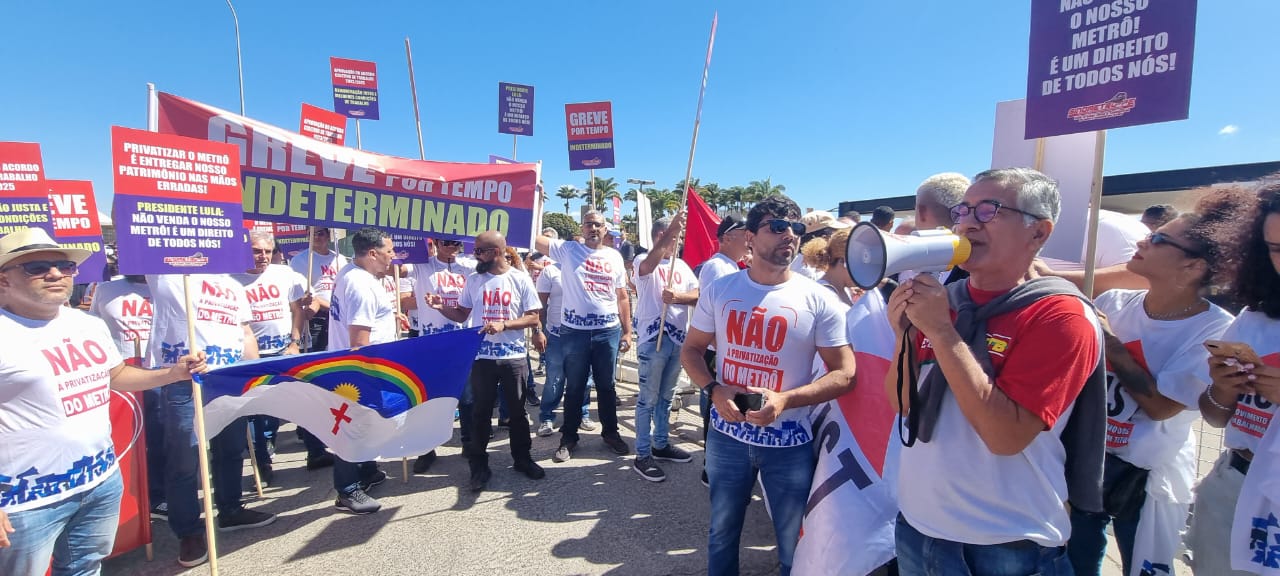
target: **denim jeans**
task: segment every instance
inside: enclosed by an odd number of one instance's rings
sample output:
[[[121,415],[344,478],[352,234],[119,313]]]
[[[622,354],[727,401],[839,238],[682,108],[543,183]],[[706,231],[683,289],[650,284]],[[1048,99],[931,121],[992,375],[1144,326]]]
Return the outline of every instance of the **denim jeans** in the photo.
[[[11,513],[8,518],[16,532],[8,535],[12,546],[0,549],[0,574],[7,576],[43,576],[49,568],[52,556],[52,576],[99,575],[101,562],[110,554],[116,536],[123,485],[122,476],[118,470],[96,487],[53,504],[21,512]]]
[[[749,499],[758,474],[764,488],[776,536],[781,575],[787,576],[790,572],[816,464],[816,455],[813,445],[807,443],[791,447],[764,447],[747,444],[712,428],[706,441],[705,461],[710,487],[711,518],[708,551],[708,572],[710,576],[735,575],[739,573],[740,538]]]
[[[899,514],[896,525],[896,546],[899,572],[904,575],[917,576],[1026,576],[1030,575],[1053,576],[1070,576],[1074,574],[1064,546],[1052,548],[1040,546],[1028,540],[996,545],[973,545],[932,538],[924,535],[915,529]]]
[[[184,381],[163,386],[166,472],[165,473],[166,500],[169,510],[168,521],[171,529],[179,539],[202,534],[205,528],[200,518],[202,509],[198,493],[200,488],[198,451],[194,425],[194,409],[191,381]],[[247,420],[243,417],[235,420],[210,441],[209,465],[212,477],[213,501],[219,514],[232,513],[241,509],[243,451],[246,446]]]
[[[164,477],[166,469],[163,412],[163,402],[162,389],[154,388],[142,392],[145,437],[148,490],[149,502],[153,507],[165,502],[166,498]]]
[[[539,422],[554,422],[554,411],[560,403],[565,391],[564,362],[564,348],[562,343],[561,336],[547,334],[547,347],[542,357],[545,361],[545,381],[542,393],[539,418]],[[584,392],[584,401],[582,407],[582,418],[587,418],[589,414],[589,405]]]
[[[1128,519],[1114,519],[1105,512],[1097,513],[1087,512],[1074,508],[1070,512],[1071,526],[1071,534],[1067,549],[1073,567],[1077,576],[1099,575],[1107,547],[1106,526],[1114,521],[1113,531],[1121,557],[1124,573],[1129,575],[1138,522],[1138,515]]]
[[[639,394],[635,410],[636,452],[637,457],[647,457],[651,455],[651,447],[665,449],[669,442],[669,413],[681,367],[679,358],[680,344],[675,342],[664,332],[657,338],[638,345],[639,371]],[[659,337],[662,343],[660,352],[658,348]]]
[[[616,410],[616,391],[614,378],[621,333],[621,326],[590,330],[579,330],[561,326],[561,344],[564,349],[566,388],[565,406],[571,407],[584,405],[588,375],[592,376],[596,385],[598,413],[603,435],[616,435],[618,431],[618,422]],[[582,420],[582,414],[575,410],[565,410],[564,424],[561,429],[561,444],[576,443],[579,438],[578,429]]]

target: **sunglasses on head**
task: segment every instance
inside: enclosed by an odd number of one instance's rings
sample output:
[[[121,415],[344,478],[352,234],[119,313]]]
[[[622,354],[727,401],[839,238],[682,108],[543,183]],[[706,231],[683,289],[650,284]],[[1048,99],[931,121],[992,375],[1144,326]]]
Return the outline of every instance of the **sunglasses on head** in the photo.
[[[953,223],[957,224],[966,216],[972,214],[979,223],[988,223],[995,219],[1001,210],[1010,211],[1028,216],[1037,220],[1046,220],[1044,217],[1004,205],[997,200],[983,200],[974,205],[960,203],[950,208],[950,216]]]
[[[1193,258],[1200,258],[1204,256],[1198,251],[1194,250],[1182,245],[1174,240],[1169,236],[1161,232],[1154,232],[1148,235],[1147,239],[1150,244],[1154,246],[1163,245],[1167,245],[1175,248],[1181,251],[1187,256]]]
[[[79,266],[76,262],[69,260],[37,260],[9,266],[6,267],[0,271],[6,271],[18,267],[22,268],[28,276],[36,277],[47,275],[53,268],[57,268],[63,275],[75,275]]]
[[[775,234],[781,234],[790,229],[795,236],[803,236],[806,230],[806,225],[801,222],[795,222],[784,219],[771,219],[761,223],[757,230],[767,227],[769,231]]]

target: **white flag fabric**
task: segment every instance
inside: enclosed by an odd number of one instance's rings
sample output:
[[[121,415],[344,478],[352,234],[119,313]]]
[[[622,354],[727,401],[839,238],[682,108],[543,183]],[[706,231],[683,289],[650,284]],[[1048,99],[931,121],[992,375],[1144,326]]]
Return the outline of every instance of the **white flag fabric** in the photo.
[[[640,245],[647,250],[652,250],[653,246],[652,233],[652,213],[650,200],[643,192],[637,191],[637,205],[638,209],[637,226],[637,234]]]
[[[793,565],[796,576],[843,575],[861,576],[871,572],[896,556],[894,526],[898,511],[897,490],[898,455],[901,444],[897,430],[897,418],[885,396],[884,381],[895,346],[894,333],[887,320],[885,300],[877,289],[864,294],[847,314],[847,332],[854,349],[857,369],[855,388],[840,398],[815,406],[812,415],[819,456]]]

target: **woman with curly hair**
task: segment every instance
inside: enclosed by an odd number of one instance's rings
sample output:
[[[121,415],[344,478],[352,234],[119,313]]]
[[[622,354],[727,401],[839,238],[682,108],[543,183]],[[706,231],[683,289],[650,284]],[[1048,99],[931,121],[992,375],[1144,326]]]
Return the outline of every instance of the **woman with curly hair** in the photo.
[[[805,265],[821,273],[818,283],[832,290],[846,307],[851,307],[861,294],[861,290],[854,284],[845,264],[845,259],[851,228],[846,228],[837,231],[827,238],[818,237],[810,241],[801,248]]]
[[[1250,536],[1232,531],[1233,512],[1248,508],[1247,498],[1241,494],[1245,485],[1266,476],[1277,456],[1264,446],[1274,444],[1274,434],[1266,434],[1280,399],[1280,180],[1261,186],[1253,213],[1237,215],[1250,227],[1241,236],[1240,263],[1228,288],[1245,307],[1219,340],[1247,344],[1258,357],[1242,361],[1232,356],[1210,356],[1208,360],[1208,383],[1199,398],[1199,406],[1205,422],[1217,428],[1225,428],[1223,438],[1226,448],[1210,473],[1197,485],[1194,511],[1185,542],[1192,555],[1191,565],[1196,574],[1249,574],[1244,571],[1233,571],[1232,556],[1244,553],[1251,559],[1253,555]],[[1263,566],[1255,564],[1250,572],[1258,572]],[[1271,500],[1280,500],[1280,494],[1269,494]],[[1258,366],[1251,361],[1262,360]]]
[[[1150,282],[1150,290],[1109,289],[1094,300],[1103,321],[1108,390],[1106,452],[1103,474],[1104,512],[1091,512],[1076,508],[1071,511],[1072,529],[1067,551],[1077,575],[1099,574],[1106,548],[1105,527],[1112,523],[1126,576],[1157,572],[1161,566],[1170,573],[1185,523],[1195,478],[1196,446],[1192,428],[1204,386],[1200,379],[1208,352],[1201,343],[1219,337],[1232,321],[1232,314],[1203,298],[1208,288],[1231,277],[1238,262],[1238,242],[1244,231],[1240,219],[1256,210],[1256,195],[1246,187],[1204,191],[1195,211],[1163,225],[1137,244],[1137,251],[1125,268]]]

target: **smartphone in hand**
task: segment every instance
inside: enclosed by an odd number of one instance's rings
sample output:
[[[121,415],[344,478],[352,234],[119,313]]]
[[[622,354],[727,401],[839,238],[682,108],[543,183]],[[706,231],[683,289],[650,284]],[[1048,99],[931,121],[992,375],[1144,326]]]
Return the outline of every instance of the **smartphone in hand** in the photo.
[[[1263,363],[1259,356],[1248,344],[1240,342],[1232,342],[1217,340],[1206,340],[1204,343],[1205,348],[1214,356],[1234,358],[1242,362],[1257,365],[1262,365]]]
[[[744,414],[749,411],[762,409],[763,403],[763,394],[759,393],[739,393],[734,396],[733,402],[740,412]]]

